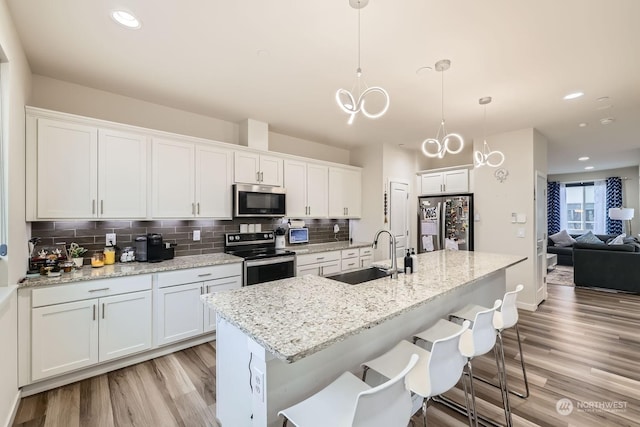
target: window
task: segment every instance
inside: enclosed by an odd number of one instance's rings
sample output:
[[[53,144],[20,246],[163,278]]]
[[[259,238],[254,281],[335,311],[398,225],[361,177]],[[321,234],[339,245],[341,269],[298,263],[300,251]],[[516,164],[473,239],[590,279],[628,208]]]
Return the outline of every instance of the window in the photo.
[[[573,183],[561,185],[561,228],[567,229],[568,233],[581,234],[590,230],[595,234],[605,234],[605,222],[606,216],[605,199],[606,187],[604,182],[585,182],[583,183]]]

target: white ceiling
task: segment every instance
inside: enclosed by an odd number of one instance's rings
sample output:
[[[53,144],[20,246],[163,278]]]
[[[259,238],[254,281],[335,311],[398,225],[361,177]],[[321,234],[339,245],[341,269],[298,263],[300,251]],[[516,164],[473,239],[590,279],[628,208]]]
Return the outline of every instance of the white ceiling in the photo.
[[[362,67],[364,80],[371,86],[382,86],[390,93],[391,107],[385,116],[375,121],[358,116],[351,127],[333,99],[337,88],[352,89],[357,63],[357,10],[350,7],[348,0],[202,0],[198,1],[92,0],[6,0],[34,73],[235,122],[248,117],[267,122],[272,131],[346,148],[367,144],[389,142],[418,148],[423,139],[434,136],[440,123],[441,74],[433,71],[417,75],[416,70],[447,57],[453,64],[444,75],[444,106],[448,132],[457,131],[467,139],[483,137],[483,110],[477,100],[484,95],[494,97],[487,109],[486,135],[535,126],[549,139],[549,173],[578,172],[586,166],[576,158],[587,155],[597,170],[638,165],[640,153],[640,0],[401,0],[372,0],[361,12]],[[127,30],[114,23],[108,13],[117,7],[133,11],[144,23],[140,30]],[[566,93],[583,90],[586,96],[569,102],[561,99]],[[615,123],[603,127],[598,119],[611,115]],[[607,95],[610,101],[596,101]]]

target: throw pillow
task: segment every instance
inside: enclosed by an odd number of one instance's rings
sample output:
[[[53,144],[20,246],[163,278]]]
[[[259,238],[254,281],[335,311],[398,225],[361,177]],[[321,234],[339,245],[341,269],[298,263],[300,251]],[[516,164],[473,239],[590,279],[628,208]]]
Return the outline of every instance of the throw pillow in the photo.
[[[612,245],[620,245],[624,244],[624,239],[626,236],[626,234],[624,233],[622,234],[621,234],[616,237],[607,244]]]
[[[594,235],[592,231],[590,230],[584,234],[576,238],[576,242],[584,243],[599,244],[604,244],[604,242]]]
[[[563,230],[548,237],[554,242],[554,246],[565,247],[573,245],[577,241],[571,237],[566,230]]]

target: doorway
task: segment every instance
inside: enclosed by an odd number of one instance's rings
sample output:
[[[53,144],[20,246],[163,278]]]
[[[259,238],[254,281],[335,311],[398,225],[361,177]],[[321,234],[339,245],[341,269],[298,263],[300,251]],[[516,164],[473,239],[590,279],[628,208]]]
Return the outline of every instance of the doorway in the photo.
[[[536,252],[536,305],[547,299],[547,286],[546,282],[547,270],[546,242],[547,238],[547,176],[536,170],[535,201],[535,212],[536,216],[535,220]]]
[[[395,236],[397,249],[396,254],[399,259],[403,258],[408,248],[409,234],[409,187],[408,183],[390,181],[389,213],[390,231]]]

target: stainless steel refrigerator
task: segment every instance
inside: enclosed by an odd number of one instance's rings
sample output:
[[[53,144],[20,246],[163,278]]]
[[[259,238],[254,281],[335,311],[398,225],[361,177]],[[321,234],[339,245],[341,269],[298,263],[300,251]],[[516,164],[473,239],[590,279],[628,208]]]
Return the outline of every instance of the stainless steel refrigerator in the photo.
[[[457,195],[418,197],[418,240],[417,245],[419,253],[446,249],[473,250],[473,194],[467,194]]]

